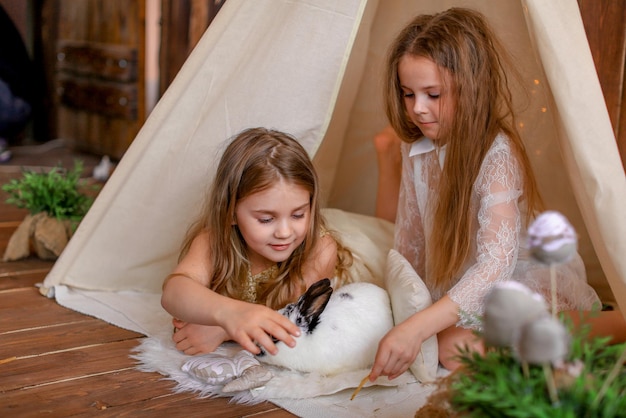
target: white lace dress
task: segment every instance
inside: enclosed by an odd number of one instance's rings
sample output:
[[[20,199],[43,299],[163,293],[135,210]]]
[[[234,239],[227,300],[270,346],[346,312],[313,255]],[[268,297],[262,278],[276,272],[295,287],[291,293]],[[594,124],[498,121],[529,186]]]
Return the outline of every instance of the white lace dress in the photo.
[[[482,315],[484,297],[496,282],[512,279],[522,282],[550,301],[550,271],[548,267],[530,258],[527,246],[526,229],[521,226],[525,209],[519,201],[522,191],[522,175],[517,160],[513,155],[507,137],[499,135],[486,156],[475,183],[471,203],[473,238],[471,251],[461,276],[455,280],[453,286],[445,291],[437,291],[429,281],[429,256],[438,250],[428,246],[431,229],[429,220],[432,211],[428,204],[438,192],[438,180],[445,156],[445,148],[436,149],[430,140],[425,138],[413,144],[402,143],[402,178],[396,223],[394,246],[412,265],[431,291],[433,301],[438,301],[446,292],[460,307],[460,326],[475,327],[480,325],[471,319]],[[559,311],[581,309],[588,310],[599,306],[600,300],[592,287],[588,285],[582,260],[578,254],[569,262],[557,266],[557,302]]]

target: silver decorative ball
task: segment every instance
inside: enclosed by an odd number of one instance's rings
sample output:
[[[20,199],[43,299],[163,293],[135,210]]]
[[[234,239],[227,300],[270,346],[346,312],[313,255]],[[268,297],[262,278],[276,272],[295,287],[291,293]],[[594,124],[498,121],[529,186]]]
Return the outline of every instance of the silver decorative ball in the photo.
[[[521,327],[528,322],[544,316],[549,315],[547,304],[542,296],[530,290],[527,286],[515,281],[507,281],[498,284],[487,294],[484,301],[483,328],[483,337],[487,345],[501,347],[513,346],[519,336]]]
[[[567,262],[577,253],[577,235],[573,227],[565,217],[561,213],[554,211],[547,211],[540,214],[530,226],[528,230],[528,242],[531,255],[539,261],[545,264],[555,264]]]
[[[558,320],[550,316],[546,316],[526,324],[522,327],[519,339],[514,347],[520,359],[531,364],[543,364],[550,363],[554,364],[563,361],[569,352],[570,346],[570,337],[564,325]]]

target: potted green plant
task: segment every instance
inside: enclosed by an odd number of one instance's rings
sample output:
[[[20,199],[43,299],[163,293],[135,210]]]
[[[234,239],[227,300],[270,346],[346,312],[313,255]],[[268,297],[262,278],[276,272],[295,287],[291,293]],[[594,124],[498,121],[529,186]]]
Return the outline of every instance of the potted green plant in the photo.
[[[83,170],[83,161],[75,160],[73,169],[67,170],[60,165],[47,171],[22,170],[22,178],[11,180],[2,186],[2,190],[8,194],[7,203],[23,209],[27,209],[29,213],[11,236],[3,257],[4,262],[25,258],[34,253],[40,258],[50,260],[56,259],[63,250],[77,226],[87,212],[93,201],[93,197],[85,193],[86,181],[80,177]]]

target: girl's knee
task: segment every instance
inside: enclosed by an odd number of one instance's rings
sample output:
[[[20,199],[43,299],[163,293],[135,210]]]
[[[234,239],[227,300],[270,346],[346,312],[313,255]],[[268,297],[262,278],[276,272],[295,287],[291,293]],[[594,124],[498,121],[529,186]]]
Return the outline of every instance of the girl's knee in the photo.
[[[457,369],[461,364],[459,356],[460,354],[459,346],[455,345],[451,345],[450,343],[440,341],[438,345],[439,345],[439,363],[446,369],[452,371]]]
[[[443,367],[451,371],[456,369],[462,364],[460,360],[461,350],[473,352],[484,353],[484,345],[482,341],[472,330],[455,327],[451,327],[438,334],[439,361]]]

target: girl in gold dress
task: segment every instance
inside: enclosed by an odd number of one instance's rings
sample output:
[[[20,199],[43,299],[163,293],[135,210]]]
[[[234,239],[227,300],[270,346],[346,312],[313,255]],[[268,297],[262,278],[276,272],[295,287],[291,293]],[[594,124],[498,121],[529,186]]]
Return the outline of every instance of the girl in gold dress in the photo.
[[[282,132],[260,128],[252,128],[242,132],[233,139],[224,152],[200,216],[188,230],[177,265],[163,284],[162,305],[174,318],[174,341],[178,350],[190,355],[212,352],[224,341],[233,340],[252,353],[259,353],[259,345],[273,355],[277,351],[272,337],[294,346],[294,336],[299,336],[299,328],[275,310],[296,300],[313,283],[327,277],[335,280],[335,287],[342,284],[344,273],[352,259],[351,253],[343,247],[334,234],[326,229],[319,208],[319,180],[308,154],[294,138]]]

